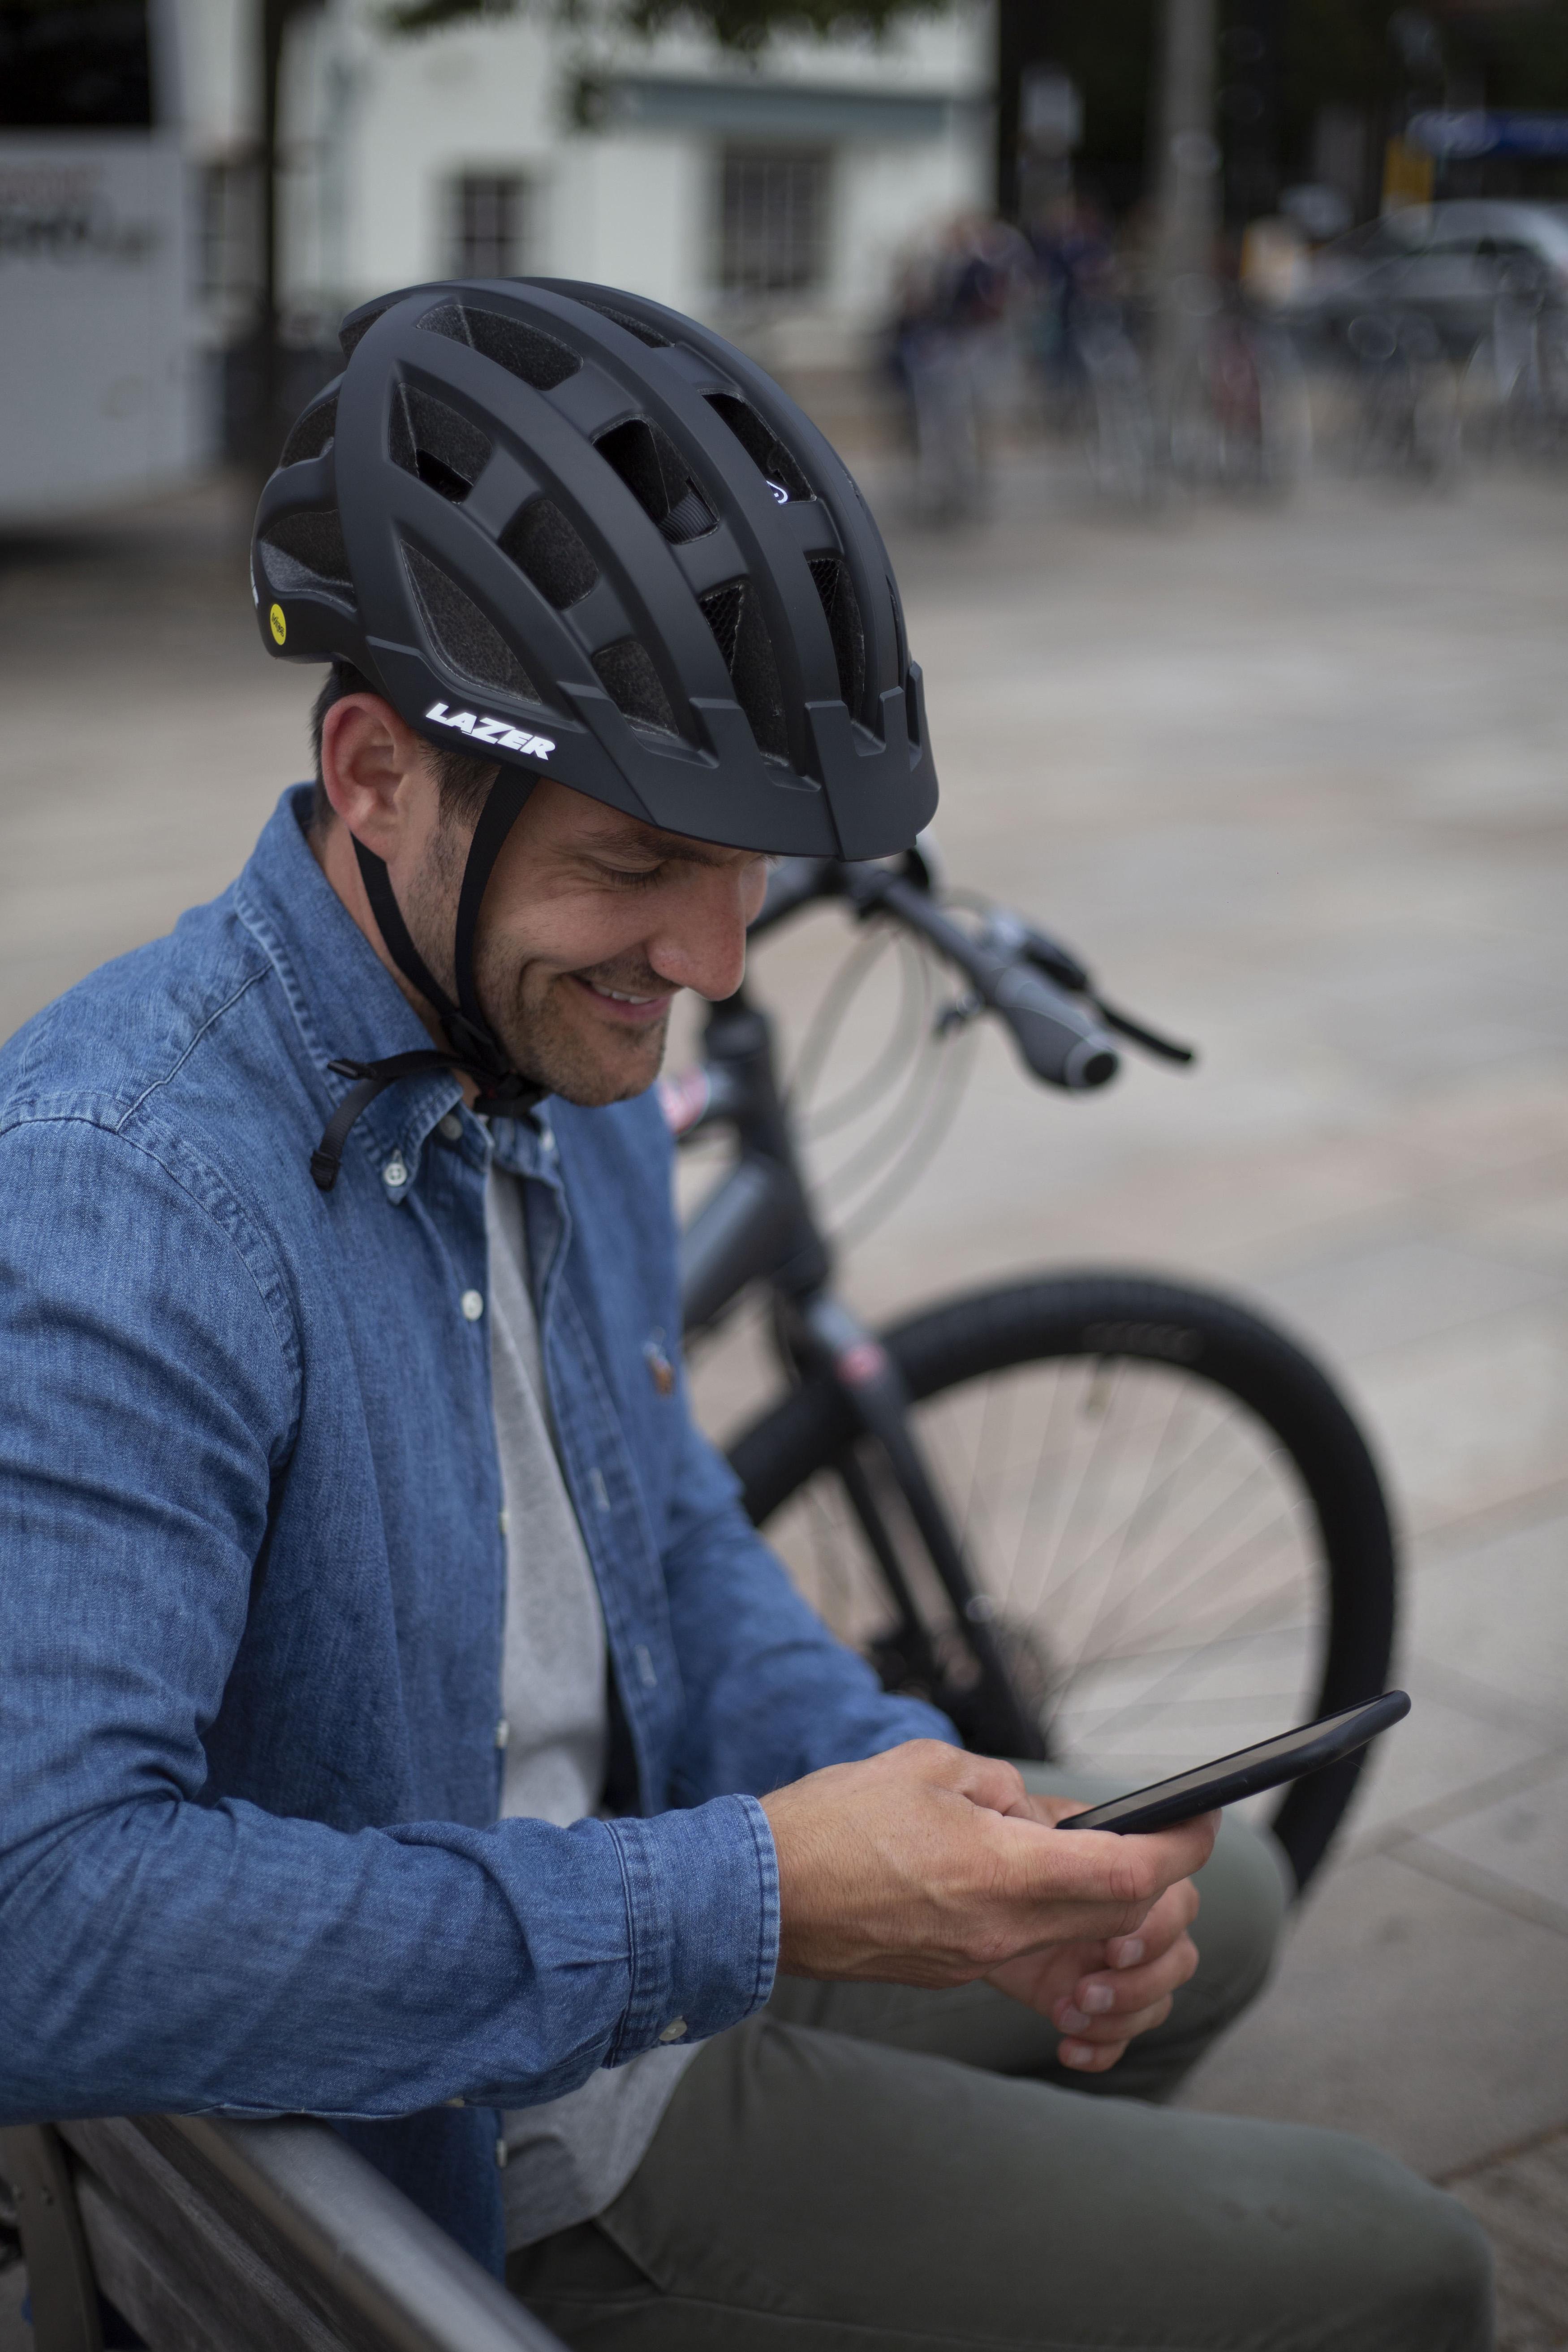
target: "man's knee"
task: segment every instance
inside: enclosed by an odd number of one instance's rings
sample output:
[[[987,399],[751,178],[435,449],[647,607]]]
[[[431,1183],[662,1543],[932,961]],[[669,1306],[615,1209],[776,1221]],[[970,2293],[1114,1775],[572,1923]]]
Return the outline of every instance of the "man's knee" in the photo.
[[[1196,1879],[1201,1908],[1192,1931],[1199,1954],[1199,1971],[1182,1999],[1193,2022],[1213,2032],[1239,2014],[1260,1992],[1271,1971],[1291,1889],[1284,1853],[1268,1834],[1227,1813],[1210,1861]]]
[[[1489,2352],[1493,2341],[1493,2265],[1487,2237],[1466,2208],[1390,2158],[1343,2134],[1324,2134],[1342,2211],[1347,2200],[1355,2221],[1324,2243],[1321,2272],[1325,2310],[1333,2312],[1335,2352]]]

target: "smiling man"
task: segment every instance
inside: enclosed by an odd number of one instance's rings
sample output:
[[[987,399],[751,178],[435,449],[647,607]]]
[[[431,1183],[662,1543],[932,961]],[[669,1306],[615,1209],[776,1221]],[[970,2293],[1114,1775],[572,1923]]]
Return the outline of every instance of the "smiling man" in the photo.
[[[298,424],[260,505],[252,574],[266,646],[330,668],[316,710],[317,783],[288,792],[232,889],[47,1010],[0,1056],[0,1667],[7,1793],[0,1830],[0,2121],[164,2109],[321,2115],[573,2341],[650,2352],[984,2345],[1481,2352],[1489,2323],[1485,2248],[1459,2208],[1352,2140],[1154,2106],[1264,1977],[1283,1898],[1266,1842],[1211,1819],[1142,1839],[1056,1832],[1071,1788],[962,1751],[943,1717],[879,1685],[811,1615],[742,1514],[732,1478],[691,1423],[682,1380],[668,1139],[649,1089],[677,994],[731,995],[773,851],[877,857],[911,844],[936,798],[921,693],[885,550],[835,454],[759,371],[692,321],[605,289],[517,281],[414,289],[350,318],[344,373]]]

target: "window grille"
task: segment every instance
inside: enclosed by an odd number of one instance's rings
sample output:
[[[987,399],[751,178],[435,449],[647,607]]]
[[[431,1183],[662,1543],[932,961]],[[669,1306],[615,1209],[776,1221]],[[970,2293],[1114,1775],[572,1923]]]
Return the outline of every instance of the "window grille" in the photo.
[[[723,152],[721,167],[721,285],[726,292],[754,296],[808,291],[821,283],[826,265],[829,157],[825,150],[731,146]]]
[[[520,275],[525,268],[526,187],[521,177],[508,174],[468,173],[457,178],[452,188],[451,274],[464,278],[500,278]]]

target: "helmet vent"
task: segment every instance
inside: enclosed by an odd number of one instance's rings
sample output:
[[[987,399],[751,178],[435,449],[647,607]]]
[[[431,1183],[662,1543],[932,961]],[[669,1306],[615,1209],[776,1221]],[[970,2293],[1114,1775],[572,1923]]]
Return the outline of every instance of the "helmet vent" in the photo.
[[[334,436],[337,402],[335,396],[309,409],[296,421],[286,440],[279,461],[283,467],[321,456],[331,445]]]
[[[513,698],[538,701],[543,699],[534,683],[495,626],[468,594],[438,565],[415,547],[405,544],[402,550],[415,597],[432,644],[447,667],[471,683]]]
[[[608,645],[592,657],[594,668],[620,711],[631,723],[673,735],[677,733],[675,719],[664,685],[645,646],[637,638],[628,637]]]
[[[495,311],[455,301],[444,303],[426,312],[419,321],[420,328],[465,343],[542,393],[551,390],[579,371],[583,361],[557,339]]]
[[[738,700],[763,757],[787,761],[788,751],[782,689],[776,658],[752,583],[742,578],[709,592],[698,600],[724,658]]]
[[[599,303],[584,303],[584,307],[607,319],[650,348],[668,348],[668,339],[634,316],[621,310]]]
[[[841,696],[853,719],[861,715],[865,688],[865,636],[858,603],[847,564],[837,556],[812,559],[809,566],[832,636]]]
[[[324,584],[342,589],[351,588],[352,577],[339,516],[333,509],[314,509],[285,514],[268,524],[260,541],[269,581],[279,589],[305,590]]]
[[[811,499],[814,494],[795,459],[756,411],[736,396],[721,394],[708,394],[708,403],[746,450],[765,478],[779,504]]]
[[[600,571],[586,543],[559,507],[543,496],[531,499],[514,517],[499,541],[503,551],[557,609],[565,609],[588,593],[597,582]]]
[[[453,503],[462,503],[489,462],[492,446],[489,436],[453,408],[412,384],[402,384],[395,391],[391,421],[390,453],[394,461]]]
[[[658,427],[636,418],[604,434],[595,445],[668,540],[681,544],[714,529],[716,519],[696,488],[674,444]]]

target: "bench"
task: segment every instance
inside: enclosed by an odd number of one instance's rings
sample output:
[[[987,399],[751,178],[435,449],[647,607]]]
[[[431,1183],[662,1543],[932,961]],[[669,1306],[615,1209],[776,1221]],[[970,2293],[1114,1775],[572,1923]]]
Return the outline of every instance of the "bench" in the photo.
[[[157,2116],[0,2128],[0,2174],[12,2187],[31,2296],[36,2352],[102,2352],[99,2291],[122,2313],[154,2352],[563,2352],[558,2341],[439,2228],[323,2124],[304,2117],[247,2123],[215,2116]]]

